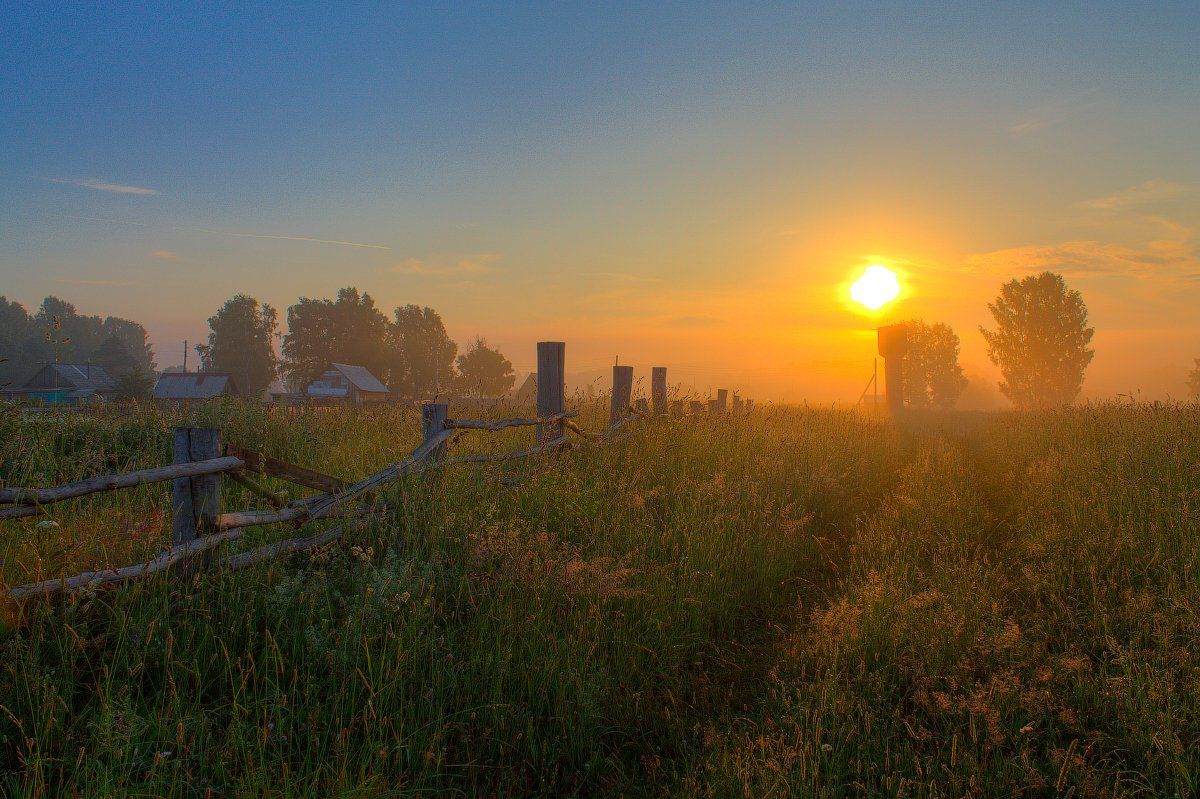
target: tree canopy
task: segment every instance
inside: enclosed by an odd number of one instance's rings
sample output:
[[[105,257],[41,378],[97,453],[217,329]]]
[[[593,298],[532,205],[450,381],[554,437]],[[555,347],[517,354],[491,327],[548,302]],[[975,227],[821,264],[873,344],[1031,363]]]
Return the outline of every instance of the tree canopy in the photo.
[[[936,407],[947,409],[954,407],[966,387],[968,382],[959,363],[959,350],[960,340],[951,327],[943,323],[926,324],[923,320],[917,319],[905,323],[907,334],[907,350],[904,367],[904,394],[907,402],[915,407]]]
[[[260,303],[255,298],[239,294],[226,301],[208,321],[210,331],[207,344],[197,346],[203,367],[207,371],[226,372],[232,375],[239,391],[248,397],[259,397],[276,376],[277,362],[274,346],[277,324],[277,312],[272,306]]]
[[[382,379],[386,379],[389,359],[386,344],[388,320],[377,308],[372,297],[351,286],[339,290],[335,300],[302,298],[287,310],[288,331],[283,340],[282,351],[289,387],[297,390],[308,384],[332,362],[344,363],[363,366]]]
[[[389,373],[392,388],[403,395],[426,398],[435,396],[452,383],[454,378],[454,364],[457,346],[449,337],[439,314],[431,308],[410,304],[394,309],[394,320],[388,327]]]
[[[477,337],[473,343],[463,354],[458,356],[456,385],[465,395],[489,397],[499,396],[511,389],[516,380],[512,363],[497,350],[487,346],[485,339]]]
[[[1074,401],[1081,389],[1085,371],[1094,356],[1094,351],[1088,347],[1095,331],[1089,325],[1087,308],[1080,293],[1067,287],[1061,275],[1045,272],[1003,284],[999,298],[988,306],[997,326],[992,330],[979,328],[987,343],[989,357],[1001,370],[1004,379],[999,385],[999,390],[1019,408],[1036,408],[1068,404]]]

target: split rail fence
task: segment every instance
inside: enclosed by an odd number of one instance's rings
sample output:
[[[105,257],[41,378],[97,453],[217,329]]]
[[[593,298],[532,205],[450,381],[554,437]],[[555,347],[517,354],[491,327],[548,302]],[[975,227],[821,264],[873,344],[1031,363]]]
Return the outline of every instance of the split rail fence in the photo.
[[[422,442],[408,457],[354,483],[224,443],[218,428],[176,428],[173,464],[121,474],[102,475],[50,488],[0,487],[0,521],[42,515],[48,505],[91,494],[168,481],[172,483],[172,547],[145,562],[15,586],[0,593],[13,600],[123,584],[171,570],[189,576],[197,570],[223,566],[232,572],[289,554],[324,546],[391,507],[376,497],[380,489],[407,476],[452,465],[504,462],[551,451],[570,443],[569,433],[591,441],[610,439],[634,418],[710,414],[752,410],[753,400],[744,400],[722,388],[709,402],[668,400],[667,369],[653,367],[650,397],[632,401],[633,366],[614,366],[609,423],[602,433],[587,432],[572,419],[576,414],[565,409],[565,342],[540,342],[537,346],[536,417],[491,421],[450,418],[448,403],[422,404]],[[535,427],[535,442],[528,449],[505,453],[448,457],[449,441],[464,431],[497,431],[513,427]],[[281,540],[219,560],[214,557],[223,544],[241,539],[249,527],[285,523],[297,528],[321,520],[341,520],[345,522],[310,535]],[[221,512],[223,479],[228,478],[264,500],[271,509]],[[260,481],[264,474],[321,492],[316,495],[290,502]]]

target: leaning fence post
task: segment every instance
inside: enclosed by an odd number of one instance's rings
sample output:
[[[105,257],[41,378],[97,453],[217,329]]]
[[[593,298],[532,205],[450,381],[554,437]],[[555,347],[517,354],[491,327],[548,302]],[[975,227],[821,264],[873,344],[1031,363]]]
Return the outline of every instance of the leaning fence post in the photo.
[[[175,478],[172,488],[173,508],[172,531],[172,545],[185,544],[214,531],[216,515],[220,514],[222,478],[220,473],[191,477]],[[221,436],[219,428],[175,428],[173,462],[177,464],[211,459],[221,457]],[[214,553],[210,551],[201,556],[201,565],[208,565]],[[183,570],[184,575],[195,570],[194,566]]]
[[[561,415],[565,409],[565,342],[537,342],[537,361],[538,365],[536,410],[539,422],[536,428],[536,436],[538,443],[559,438],[563,435],[563,422],[562,418],[547,424],[541,421],[550,417]]]
[[[625,418],[631,403],[631,398],[633,378],[633,366],[614,365],[612,389],[610,404],[610,428]]]
[[[425,403],[421,405],[422,417],[422,425],[423,441],[428,441],[444,430],[448,416],[448,403]],[[435,464],[440,461],[446,451],[444,442],[429,456],[428,463]]]
[[[653,408],[653,413],[657,416],[666,415],[667,411],[667,371],[666,367],[652,367],[651,392],[651,396]]]

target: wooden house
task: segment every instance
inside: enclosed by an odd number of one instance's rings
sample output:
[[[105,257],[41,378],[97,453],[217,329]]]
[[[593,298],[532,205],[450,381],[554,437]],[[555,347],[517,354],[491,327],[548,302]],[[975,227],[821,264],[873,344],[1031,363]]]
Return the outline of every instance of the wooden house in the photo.
[[[222,396],[236,396],[239,392],[233,378],[229,373],[206,372],[168,372],[161,375],[155,385],[153,395],[155,400],[184,402],[207,400]]]
[[[391,391],[364,367],[353,365],[331,363],[328,369],[311,382],[305,390],[306,398],[311,402],[334,404],[344,404],[360,405],[388,401]]]
[[[82,404],[92,401],[109,399],[114,395],[116,387],[115,379],[102,367],[92,364],[48,364],[39,370],[19,387],[5,392],[8,396],[37,400],[49,404]]]

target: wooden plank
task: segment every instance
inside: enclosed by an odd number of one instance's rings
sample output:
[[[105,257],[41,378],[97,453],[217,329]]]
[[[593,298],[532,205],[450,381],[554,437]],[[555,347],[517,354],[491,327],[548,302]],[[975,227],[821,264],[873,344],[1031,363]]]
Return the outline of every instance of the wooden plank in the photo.
[[[236,456],[244,461],[247,469],[255,472],[262,473],[326,493],[332,494],[342,490],[348,485],[345,481],[316,471],[231,445],[226,444],[225,449],[227,454]]]
[[[538,365],[537,388],[537,416],[541,419],[556,417],[565,410],[565,342],[554,342],[546,341],[537,343],[537,361]],[[562,436],[563,426],[561,420],[543,422],[536,427],[536,438],[539,442],[551,439],[556,439]]]
[[[140,485],[167,481],[182,477],[192,477],[234,470],[244,465],[244,461],[233,455],[135,471],[123,474],[97,476],[51,488],[0,488],[0,502],[34,505],[45,505],[98,492],[135,487]]]

